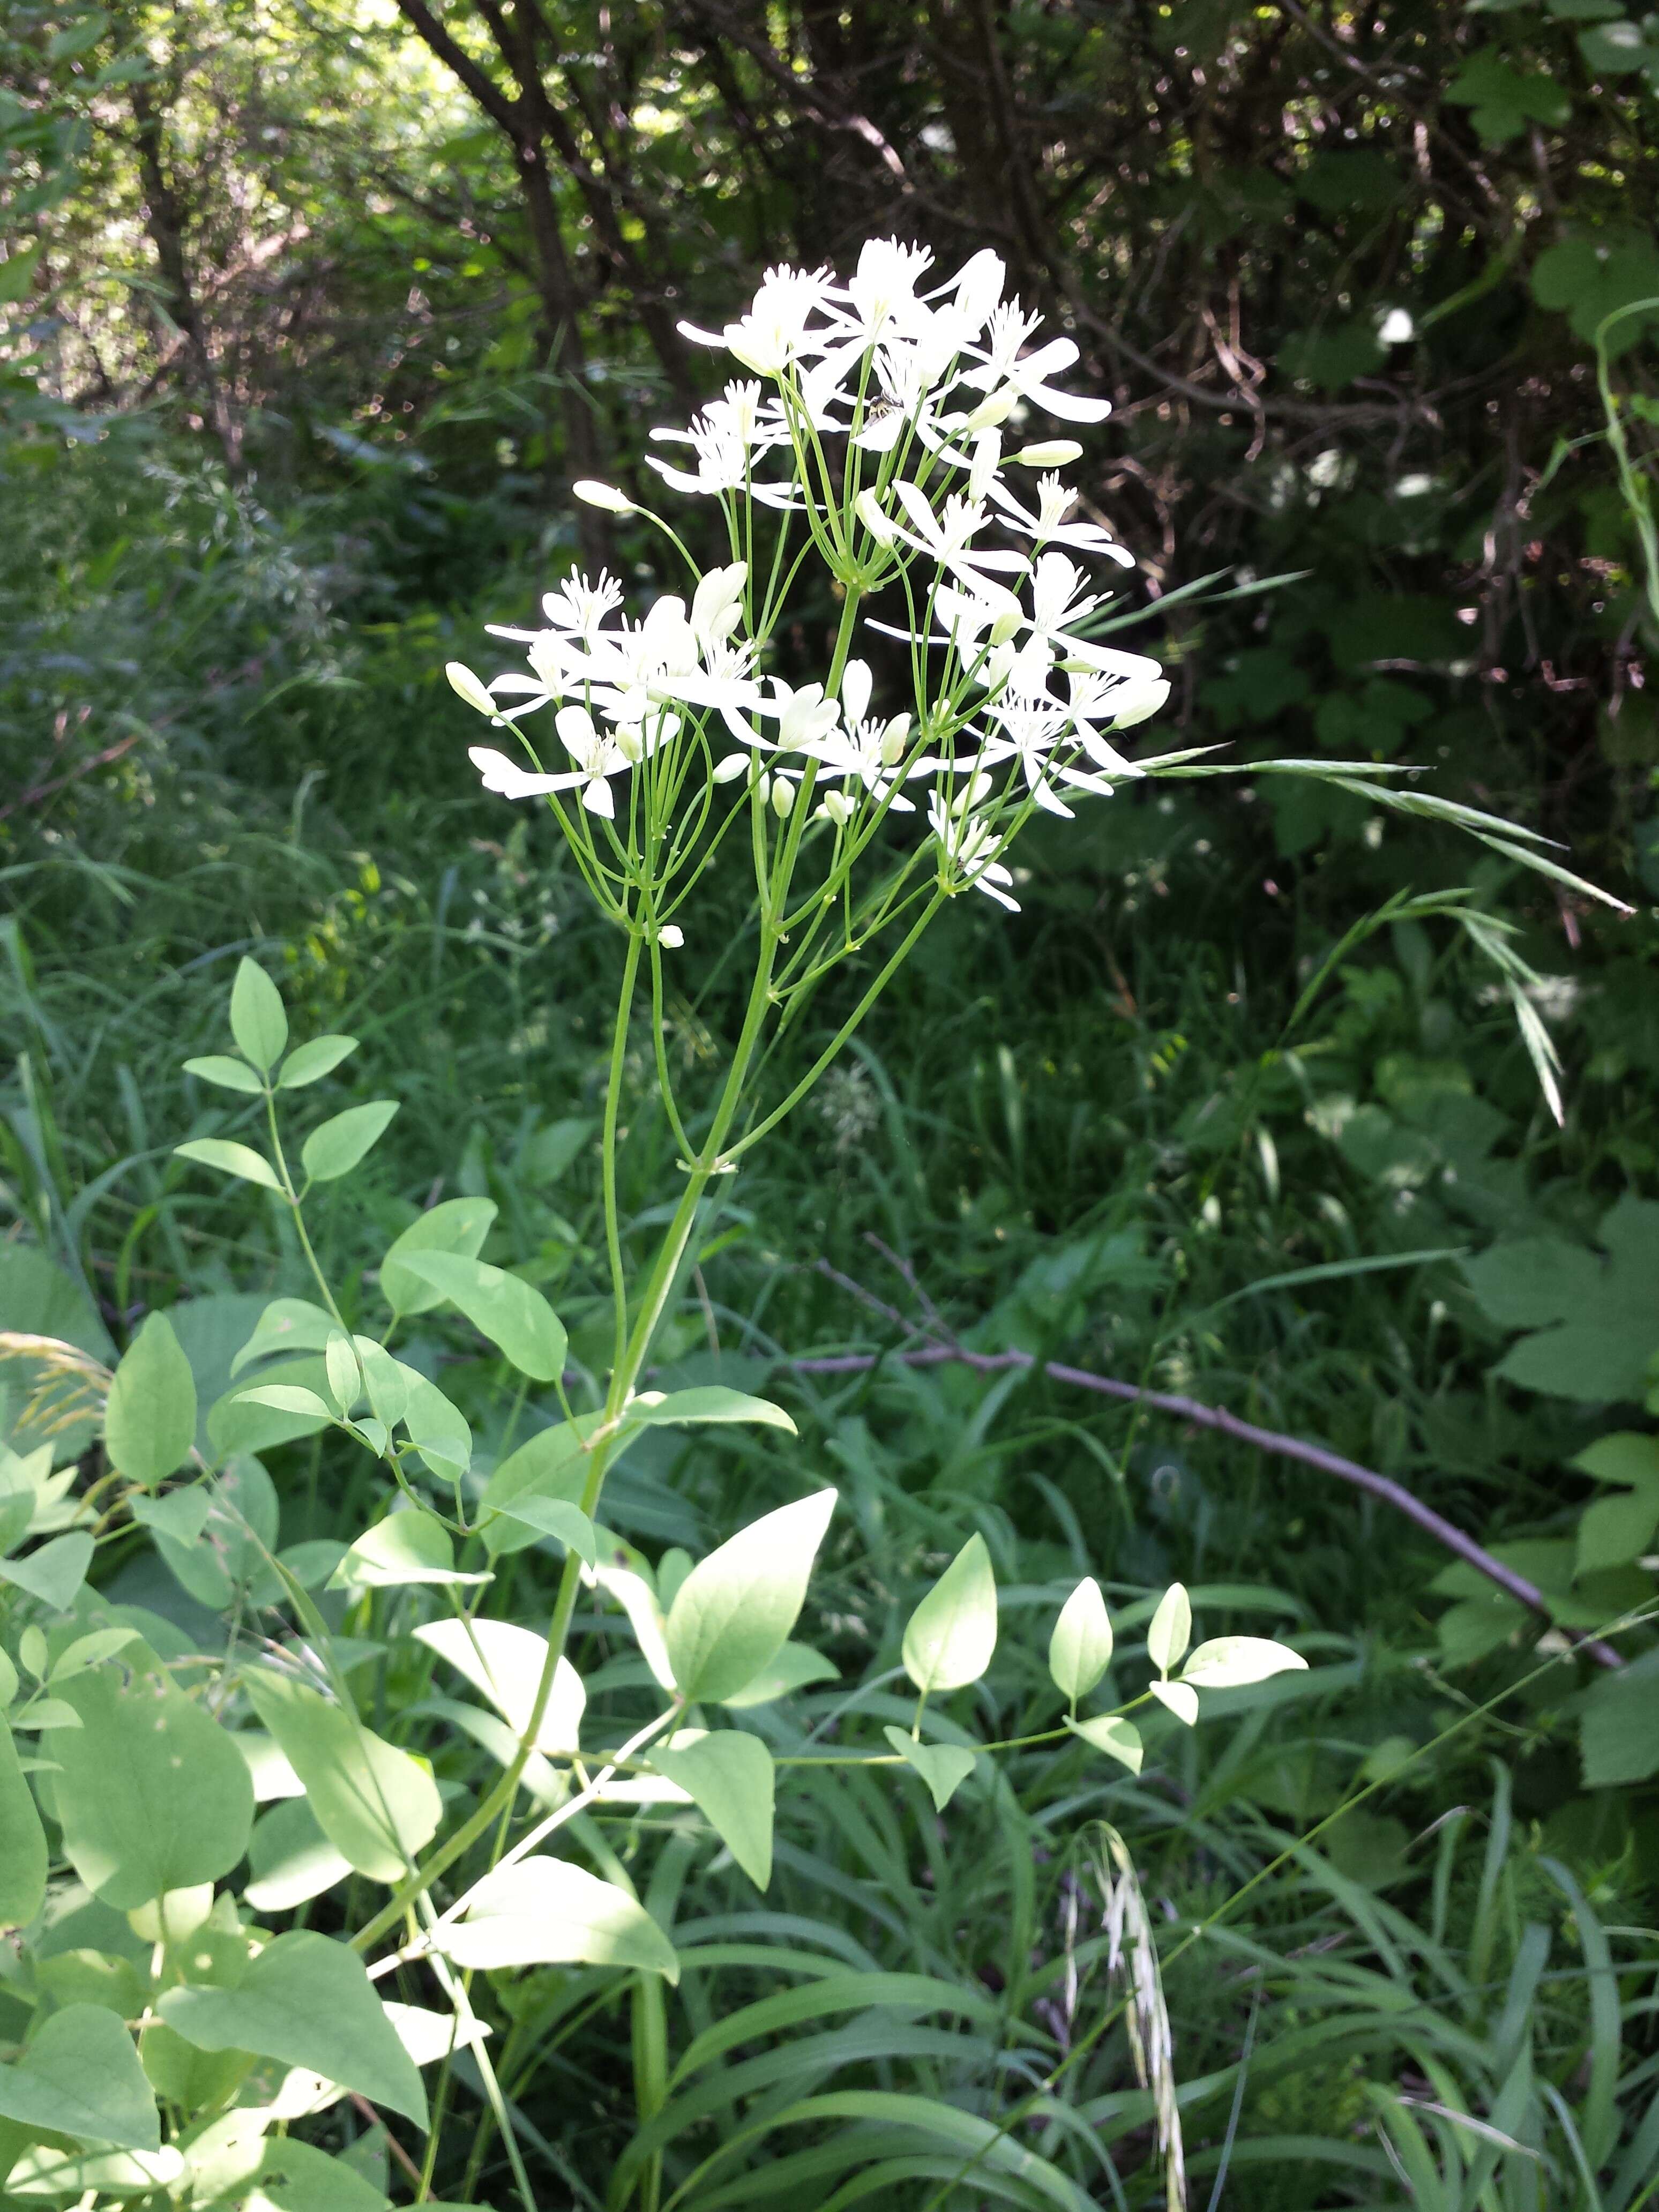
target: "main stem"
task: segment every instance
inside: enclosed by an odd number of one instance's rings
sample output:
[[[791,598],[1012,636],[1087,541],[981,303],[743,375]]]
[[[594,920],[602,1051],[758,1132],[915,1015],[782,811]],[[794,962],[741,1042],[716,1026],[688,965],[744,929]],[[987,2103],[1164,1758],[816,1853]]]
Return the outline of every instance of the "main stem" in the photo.
[[[607,1243],[619,1347],[606,1395],[604,1422],[593,1438],[580,1506],[591,1519],[599,1504],[611,1448],[613,1427],[635,1391],[686,1255],[708,1182],[725,1168],[723,1148],[741,1106],[744,1089],[765,1025],[790,884],[799,847],[799,826],[793,823],[776,872],[762,889],[760,952],[737,1045],[707,1135],[654,1260],[629,1331],[617,1195],[617,1134],[628,1023],[640,958],[640,939],[632,936],[619,997],[605,1105],[602,1174]],[[499,1814],[512,1802],[544,1717],[580,1589],[581,1561],[573,1550],[564,1563],[547,1635],[547,1650],[537,1693],[514,1758],[472,1814],[403,1881],[386,1905],[351,1939],[354,1949],[366,1950],[403,1920],[410,1906],[488,1832]],[[860,593],[848,588],[824,696],[836,696],[851,647]]]

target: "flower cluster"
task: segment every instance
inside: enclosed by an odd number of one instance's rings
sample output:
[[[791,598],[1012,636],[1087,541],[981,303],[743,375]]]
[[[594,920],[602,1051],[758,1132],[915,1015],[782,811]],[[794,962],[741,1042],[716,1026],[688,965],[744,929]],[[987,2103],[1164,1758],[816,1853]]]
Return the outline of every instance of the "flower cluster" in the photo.
[[[1097,641],[1105,595],[1091,589],[1082,560],[1129,561],[1103,524],[1084,517],[1058,471],[1082,451],[1073,440],[1009,443],[1013,428],[1034,408],[1073,423],[1098,421],[1108,403],[1067,393],[1053,380],[1078,359],[1069,337],[1036,343],[1041,321],[1004,296],[1003,264],[988,251],[932,290],[927,250],[887,240],[868,243],[844,285],[823,270],[770,271],[744,317],[717,334],[683,325],[690,337],[727,350],[747,372],[684,428],[651,433],[686,462],[650,455],[651,466],[673,491],[715,499],[724,511],[733,559],[697,579],[690,601],[670,594],[630,623],[614,581],[574,577],[543,601],[544,629],[497,632],[525,645],[530,672],[483,684],[458,665],[451,678],[468,702],[520,736],[534,764],[528,769],[491,747],[472,752],[488,787],[513,798],[570,793],[606,824],[623,872],[644,841],[680,854],[664,805],[708,810],[711,786],[744,778],[760,821],[804,816],[832,833],[832,890],[887,813],[915,813],[907,785],[928,782],[927,847],[944,891],[971,885],[1013,907],[1006,847],[1031,809],[1068,817],[1075,794],[1103,795],[1138,770],[1111,739],[1158,709],[1170,689],[1155,662]],[[763,671],[804,532],[840,587],[845,617],[829,675],[799,688]],[[549,706],[568,763],[544,773],[518,718]],[[879,672],[909,660],[909,701],[872,713]],[[667,526],[620,491],[584,483],[576,491],[593,504]],[[628,823],[618,823],[614,785],[640,769]],[[858,623],[899,646],[852,653]],[[773,849],[757,827],[760,866]]]

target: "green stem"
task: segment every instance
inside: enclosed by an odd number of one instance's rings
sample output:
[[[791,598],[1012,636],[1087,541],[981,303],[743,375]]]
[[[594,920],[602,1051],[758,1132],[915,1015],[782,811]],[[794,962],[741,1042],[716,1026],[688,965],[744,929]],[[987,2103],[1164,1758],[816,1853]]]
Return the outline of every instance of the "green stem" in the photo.
[[[630,933],[616,1015],[605,1109],[602,1147],[602,1188],[608,1261],[611,1274],[615,1327],[615,1364],[621,1364],[628,1336],[628,1304],[617,1201],[617,1133],[628,1030],[641,949],[641,937]]]

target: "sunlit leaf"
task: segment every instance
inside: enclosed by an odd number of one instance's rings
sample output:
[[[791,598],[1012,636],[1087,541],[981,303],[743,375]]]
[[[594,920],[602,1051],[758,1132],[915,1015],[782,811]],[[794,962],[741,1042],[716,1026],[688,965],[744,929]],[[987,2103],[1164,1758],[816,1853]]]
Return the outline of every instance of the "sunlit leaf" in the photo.
[[[468,1968],[495,1969],[545,1963],[580,1963],[632,1968],[660,1974],[672,1984],[679,1978],[679,1962],[672,1944],[649,1914],[627,1892],[567,1861],[533,1856],[488,1875],[473,1894],[464,1918],[444,1931],[443,1950],[456,1964]]]
[[[989,1554],[982,1535],[974,1534],[912,1613],[903,1635],[902,1655],[904,1668],[917,1688],[926,1693],[957,1689],[981,1678],[990,1664],[997,1638],[997,1593]]]

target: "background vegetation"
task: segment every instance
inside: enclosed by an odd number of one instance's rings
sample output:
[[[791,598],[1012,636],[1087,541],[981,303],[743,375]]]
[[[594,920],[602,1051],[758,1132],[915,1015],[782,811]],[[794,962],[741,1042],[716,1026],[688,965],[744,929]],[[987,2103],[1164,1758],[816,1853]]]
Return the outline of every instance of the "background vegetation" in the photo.
[[[708,380],[678,320],[719,323],[774,261],[846,263],[872,234],[998,251],[1116,404],[1077,473],[1140,565],[1133,584],[1186,742],[1420,764],[1432,789],[1538,827],[1637,909],[1625,919],[1318,785],[1112,799],[1062,841],[1025,840],[1019,919],[952,910],[808,1115],[732,1192],[672,1350],[684,1371],[914,1346],[931,1322],[982,1353],[1013,1348],[1216,1404],[1383,1472],[1539,1585],[1553,1619],[1531,1615],[1384,1505],[1307,1467],[1037,1376],[898,1364],[783,1382],[812,1466],[842,1485],[874,1564],[822,1596],[817,1639],[858,1668],[972,1527],[1018,1585],[1093,1570],[1126,1601],[1162,1582],[1257,1586],[1316,1666],[1235,1730],[1168,1747],[1178,1784],[1066,1799],[1036,1767],[926,1835],[826,1792],[761,1912],[732,1875],[702,1878],[710,1929],[1028,1996],[1066,2046],[1081,2029],[1062,1965],[1099,1928],[1100,1897],[1066,1839],[1103,1806],[1131,1842],[1162,1944],[1195,2203],[1636,2208],[1659,2172],[1654,1918],[1659,1875],[1659,1650],[1643,1627],[1617,1635],[1622,1673],[1551,1653],[1653,1597],[1659,1459],[1610,1484],[1598,1438],[1652,1436],[1659,1316],[1659,596],[1649,507],[1659,307],[1659,24],[1606,0],[1231,6],[1226,0],[191,0],[101,8],[12,2],[0,15],[0,685],[4,1261],[38,1246],[82,1292],[55,1332],[120,1345],[152,1308],[301,1287],[282,1219],[253,1192],[206,1195],[170,1149],[230,1123],[179,1061],[221,1047],[224,989],[245,951],[282,975],[297,1025],[362,1036],[337,1103],[397,1085],[404,1110],[325,1233],[337,1282],[436,1195],[495,1198],[495,1243],[580,1322],[595,1280],[592,1133],[615,956],[543,826],[477,793],[443,661],[493,664],[482,625],[514,620],[577,557],[653,588],[653,541],[568,499],[574,477],[642,485],[647,425],[684,419]],[[516,2127],[572,2201],[597,2203],[629,2138],[628,2019],[557,1972],[495,1993]],[[755,2026],[700,2114],[728,2132],[805,2082],[931,2091],[999,2120],[1033,2084],[1015,2045],[871,2023]],[[1085,2052],[1026,2135],[1101,2203],[1160,2201],[1149,2106],[1119,2029]],[[643,1458],[622,1492],[638,1544],[701,1543],[786,1495],[791,1464],[774,1441]],[[1562,1055],[1565,1120],[1550,1115],[1498,969],[1441,896],[1459,888],[1528,963],[1522,1001]],[[272,1453],[285,1542],[326,1537],[354,1509],[311,1444]],[[711,932],[670,1015],[688,1067],[726,1033],[732,989]],[[673,1146],[642,1120],[625,1200],[641,1237],[674,1188]],[[191,1624],[187,1599],[145,1552],[112,1553],[108,1592]],[[849,2203],[775,2146],[753,2154],[750,2202]],[[508,2202],[497,2145],[481,2134],[477,2170],[438,2177],[441,2195]],[[40,1328],[39,1277],[0,1271],[0,1328]],[[343,2108],[332,2137],[383,2179],[386,2137]],[[802,611],[802,662],[822,661],[829,603]],[[1188,1932],[1271,1866],[1200,1942]]]

